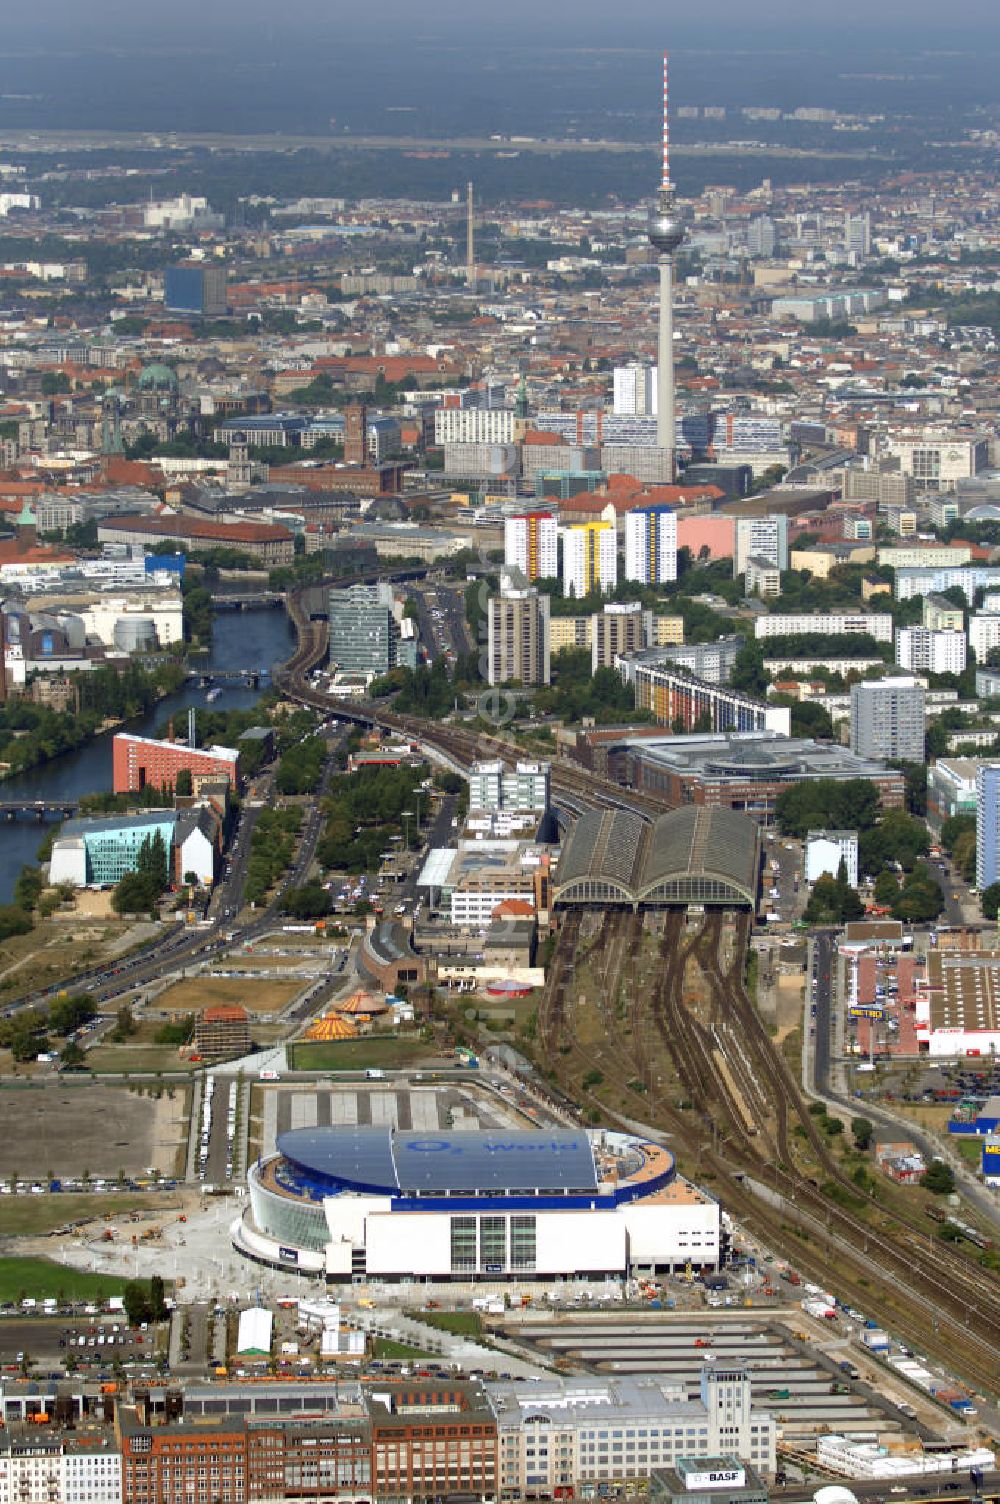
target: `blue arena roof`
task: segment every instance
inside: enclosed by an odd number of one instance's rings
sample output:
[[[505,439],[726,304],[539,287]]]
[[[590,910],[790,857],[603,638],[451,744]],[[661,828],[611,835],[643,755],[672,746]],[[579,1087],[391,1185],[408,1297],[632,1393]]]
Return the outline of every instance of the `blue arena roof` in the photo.
[[[522,1193],[595,1194],[598,1186],[592,1147],[586,1133],[566,1130],[484,1130],[442,1133],[392,1130],[388,1125],[365,1127],[336,1127],[293,1130],[278,1136],[277,1147],[281,1155],[302,1170],[346,1188],[398,1196]]]

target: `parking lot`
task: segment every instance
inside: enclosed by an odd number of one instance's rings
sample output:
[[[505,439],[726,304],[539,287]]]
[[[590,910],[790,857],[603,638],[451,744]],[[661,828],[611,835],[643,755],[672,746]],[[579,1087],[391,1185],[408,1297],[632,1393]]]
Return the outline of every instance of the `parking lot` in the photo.
[[[123,1316],[104,1316],[81,1313],[73,1316],[10,1318],[0,1319],[0,1362],[5,1372],[21,1371],[22,1365],[54,1370],[71,1359],[71,1367],[100,1369],[113,1363],[152,1359],[155,1351],[155,1331],[130,1330]]]
[[[262,1153],[274,1153],[277,1136],[292,1129],[334,1126],[389,1125],[401,1129],[436,1131],[449,1128],[468,1129],[511,1126],[519,1120],[514,1109],[494,1098],[460,1086],[408,1085],[372,1082],[346,1086],[268,1086],[264,1090]]]

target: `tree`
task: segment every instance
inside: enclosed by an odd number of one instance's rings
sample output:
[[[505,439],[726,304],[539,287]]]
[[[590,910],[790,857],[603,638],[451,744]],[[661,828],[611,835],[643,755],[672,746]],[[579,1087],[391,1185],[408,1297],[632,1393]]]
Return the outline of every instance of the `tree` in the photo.
[[[876,826],[861,831],[859,842],[859,859],[862,870],[869,874],[876,874],[892,862],[898,862],[906,871],[912,871],[919,859],[928,853],[930,840],[926,826],[922,821],[902,810],[887,810]]]
[[[935,1158],[928,1164],[923,1183],[926,1189],[936,1195],[944,1195],[953,1193],[955,1188],[955,1178],[953,1170],[943,1160]]]
[[[150,886],[155,888],[156,898],[166,889],[169,879],[169,868],[167,848],[161,831],[157,829],[152,837],[145,836],[138,850],[136,875],[148,879]]]
[[[894,917],[909,922],[928,922],[936,918],[944,909],[944,896],[939,884],[931,875],[925,864],[919,863],[912,873],[906,876],[892,908]]]
[[[15,880],[13,892],[14,900],[17,905],[29,912],[36,907],[45,883],[40,868],[32,866],[23,866]]]
[[[123,1290],[123,1303],[127,1319],[130,1326],[138,1326],[150,1318],[150,1301],[145,1285],[138,1281],[127,1281]]]
[[[149,1306],[151,1319],[158,1321],[164,1319],[167,1314],[164,1292],[164,1281],[160,1275],[153,1275],[150,1282]]]
[[[899,885],[894,875],[890,871],[884,870],[876,876],[874,886],[874,895],[876,903],[880,905],[892,905],[898,898],[900,890]]]
[[[856,891],[846,882],[846,871],[843,881],[823,873],[815,883],[804,913],[807,922],[815,924],[841,924],[860,917],[864,912],[864,907]]]
[[[1000,911],[1000,882],[995,882],[982,891],[980,899],[983,916],[988,920],[995,921]]]
[[[771,679],[764,667],[764,645],[755,641],[746,643],[737,654],[730,677],[730,684],[733,688],[752,695],[764,696]]]
[[[775,805],[775,816],[781,833],[803,839],[810,829],[856,829],[863,832],[875,826],[880,814],[880,803],[877,787],[868,779],[835,780],[831,779],[818,779],[791,784],[780,793]]]
[[[192,795],[193,791],[193,783],[191,770],[187,768],[183,768],[178,771],[175,787],[175,795],[182,797],[186,797]]]
[[[871,1144],[874,1133],[873,1123],[864,1117],[854,1117],[851,1122],[851,1129],[855,1145],[862,1152],[867,1151]]]
[[[0,906],[0,941],[15,935],[27,934],[33,929],[31,915],[17,904]]]
[[[60,1058],[63,1068],[72,1070],[80,1068],[85,1063],[85,1056],[83,1048],[73,1039],[67,1041],[61,1052]]]
[[[125,874],[113,890],[111,902],[115,912],[122,915],[132,913],[148,912],[155,916],[156,904],[162,890],[158,885],[156,879],[151,874],[135,872]]]
[[[331,895],[318,881],[303,886],[289,889],[282,897],[281,904],[283,911],[302,919],[313,919],[322,917],[330,913],[332,906]]]

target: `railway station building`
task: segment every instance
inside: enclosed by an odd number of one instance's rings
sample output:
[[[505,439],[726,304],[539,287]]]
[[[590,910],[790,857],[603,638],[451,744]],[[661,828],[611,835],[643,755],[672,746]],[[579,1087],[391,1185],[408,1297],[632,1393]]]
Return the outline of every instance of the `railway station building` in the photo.
[[[727,809],[689,807],[664,814],[651,823],[625,810],[588,811],[579,818],[563,846],[553,885],[555,907],[621,905],[632,909],[696,905],[753,909],[756,905],[760,867],[760,834],[758,825],[750,818]]]

